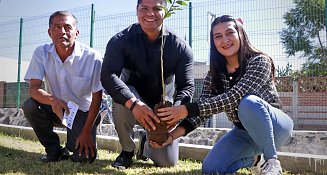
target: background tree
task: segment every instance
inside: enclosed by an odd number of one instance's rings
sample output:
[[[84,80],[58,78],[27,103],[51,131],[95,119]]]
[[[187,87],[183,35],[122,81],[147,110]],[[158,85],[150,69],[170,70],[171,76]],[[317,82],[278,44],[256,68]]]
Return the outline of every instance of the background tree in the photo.
[[[299,54],[303,58],[307,59],[306,63],[302,65],[300,73],[305,76],[327,76],[327,52],[326,43],[322,43],[326,41],[326,31],[325,4],[325,0],[294,0],[295,8],[290,9],[283,17],[285,21],[284,22],[288,27],[282,30],[280,34],[281,40],[286,53],[289,56],[295,56],[295,54]]]

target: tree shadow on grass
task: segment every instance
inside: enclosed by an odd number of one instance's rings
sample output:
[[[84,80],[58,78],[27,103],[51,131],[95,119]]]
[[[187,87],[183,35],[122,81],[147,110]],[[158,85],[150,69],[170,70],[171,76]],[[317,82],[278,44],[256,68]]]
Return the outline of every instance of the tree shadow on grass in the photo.
[[[153,161],[145,161],[147,162],[133,160],[135,161],[130,168],[126,170],[120,170],[112,167],[113,160],[100,158],[91,164],[83,163],[77,163],[70,160],[61,161],[52,163],[41,163],[40,158],[43,154],[39,153],[31,152],[0,146],[0,174],[5,174],[7,173],[32,175],[63,174],[99,174],[122,175],[140,174],[159,175],[175,175],[177,174],[182,175],[186,174],[191,175],[198,175],[201,173],[200,170],[180,171],[177,169],[171,170],[168,168],[162,168],[158,167],[151,162]],[[148,169],[152,169],[151,172],[147,173]]]

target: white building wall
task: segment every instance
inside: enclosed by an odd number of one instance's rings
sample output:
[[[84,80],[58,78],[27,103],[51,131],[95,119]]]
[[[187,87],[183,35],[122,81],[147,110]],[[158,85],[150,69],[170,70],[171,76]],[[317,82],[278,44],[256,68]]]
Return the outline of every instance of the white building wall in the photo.
[[[18,71],[18,59],[14,59],[8,58],[0,57],[0,81],[13,82],[17,82],[17,81],[18,75],[17,77]],[[23,82],[24,82],[24,77],[26,72],[29,65],[29,61],[23,61],[22,59],[21,63],[20,76],[20,81]]]

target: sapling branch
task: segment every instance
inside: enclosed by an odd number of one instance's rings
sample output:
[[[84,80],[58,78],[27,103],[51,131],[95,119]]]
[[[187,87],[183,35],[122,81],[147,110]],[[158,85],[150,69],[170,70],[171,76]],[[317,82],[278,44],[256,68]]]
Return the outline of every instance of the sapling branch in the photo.
[[[162,25],[163,26],[161,32],[161,46],[160,51],[161,71],[162,88],[163,92],[162,97],[162,101],[163,105],[165,105],[166,93],[166,86],[164,80],[164,73],[163,54],[165,42],[164,33],[164,20],[176,13],[174,11],[178,10],[182,10],[183,9],[179,7],[182,6],[187,6],[187,2],[190,0],[166,0],[167,4],[171,4],[170,5],[168,9],[167,8],[163,6],[160,8],[163,8],[165,12]]]

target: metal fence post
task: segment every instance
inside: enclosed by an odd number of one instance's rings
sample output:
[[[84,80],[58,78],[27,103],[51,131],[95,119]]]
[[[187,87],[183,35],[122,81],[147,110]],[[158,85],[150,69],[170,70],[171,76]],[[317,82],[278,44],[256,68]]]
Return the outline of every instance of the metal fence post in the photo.
[[[91,21],[89,22],[91,22],[90,26],[91,24],[91,28],[90,31],[91,29],[90,34],[90,47],[93,47],[93,42],[94,28],[94,20],[95,14],[94,16],[95,13],[94,8],[94,4],[92,4],[91,7]]]
[[[21,56],[22,42],[22,36],[23,18],[20,18],[20,29],[19,40],[19,44],[18,61],[18,65],[17,82],[17,93],[16,104],[16,108],[19,108],[20,104],[20,77],[21,60]]]
[[[191,48],[192,46],[192,2],[189,2],[189,44]]]
[[[298,129],[299,127],[300,122],[299,119],[299,91],[298,80],[293,80],[292,83],[293,88],[292,97],[292,110],[291,110],[293,114],[294,125],[294,129]]]

